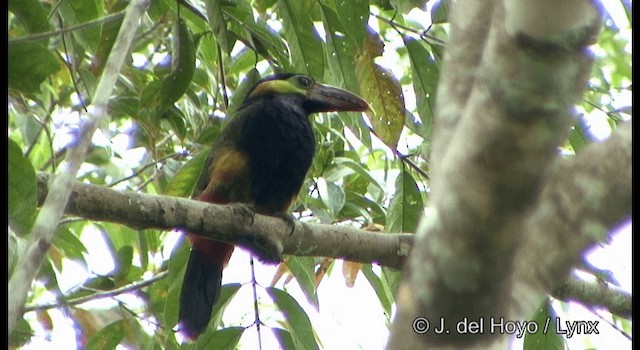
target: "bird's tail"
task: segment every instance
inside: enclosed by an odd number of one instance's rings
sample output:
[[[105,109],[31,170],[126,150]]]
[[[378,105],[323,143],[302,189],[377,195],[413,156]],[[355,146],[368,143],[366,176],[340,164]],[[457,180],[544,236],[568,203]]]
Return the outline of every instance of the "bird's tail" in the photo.
[[[179,313],[180,331],[192,340],[196,339],[206,328],[211,317],[212,310],[220,295],[222,272],[234,249],[234,245],[189,235],[189,239],[193,246],[190,255],[183,281],[180,299],[180,308]]]

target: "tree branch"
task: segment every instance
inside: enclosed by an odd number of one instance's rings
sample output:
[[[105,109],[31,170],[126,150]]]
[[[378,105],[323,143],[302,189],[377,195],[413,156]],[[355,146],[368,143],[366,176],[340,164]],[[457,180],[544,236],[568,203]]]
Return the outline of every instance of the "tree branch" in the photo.
[[[627,292],[608,284],[596,282],[588,282],[572,276],[553,292],[552,296],[558,299],[566,301],[577,301],[588,307],[605,307],[607,311],[626,319],[631,320],[632,316],[632,295]]]
[[[559,160],[545,179],[545,184],[537,203],[525,222],[524,231],[528,233],[524,238],[514,270],[514,295],[517,306],[513,311],[521,315],[530,314],[545,294],[563,283],[570,270],[580,262],[581,253],[594,244],[608,239],[607,233],[631,216],[632,191],[631,154],[632,126],[628,123],[622,125],[604,142],[591,144],[575,157]]]
[[[413,241],[413,235],[377,234],[339,226],[298,223],[294,236],[288,236],[289,228],[284,221],[256,214],[254,225],[250,224],[245,216],[233,206],[212,205],[211,214],[202,213],[202,207],[209,208],[209,204],[181,198],[142,195],[132,192],[120,192],[104,187],[76,182],[66,212],[89,219],[121,223],[133,227],[154,227],[162,229],[182,227],[195,231],[199,227],[164,217],[168,211],[161,208],[176,208],[173,200],[178,200],[195,212],[184,216],[211,215],[208,228],[200,233],[217,239],[228,239],[233,243],[243,243],[250,248],[270,240],[283,240],[283,242],[270,242],[269,246],[282,248],[281,254],[339,257],[354,261],[367,262],[378,261],[381,265],[400,268]],[[572,183],[575,178],[567,178],[566,173],[579,174],[588,173],[600,179],[619,179],[615,182],[605,181],[600,189],[610,196],[604,200],[607,208],[586,206],[595,212],[587,214],[594,219],[600,218],[602,226],[611,227],[630,214],[631,174],[626,177],[620,175],[619,170],[629,166],[631,151],[631,125],[622,125],[607,141],[590,145],[580,154],[572,158],[561,160],[549,178],[556,177]],[[560,202],[552,196],[541,196],[540,202],[533,211],[547,214],[547,216],[532,216],[530,226],[532,242],[524,241],[522,254],[528,257],[516,262],[517,280],[527,280],[516,284],[526,286],[526,290],[513,292],[519,299],[534,301],[530,304],[535,306],[551,287],[541,287],[536,296],[527,298],[532,283],[540,284],[540,272],[557,272],[558,261],[557,257],[548,261],[541,259],[556,249],[558,232],[555,228],[561,226],[563,209],[556,207],[549,209],[548,205],[556,206],[565,203],[573,208],[581,207],[580,203],[589,203],[592,195],[581,193],[582,200],[574,201],[570,198]],[[547,283],[556,283],[560,286],[553,295],[561,300],[575,300],[594,307],[602,307],[622,317],[628,318],[631,312],[630,295],[626,292],[571,278],[563,280],[565,274],[559,274],[557,278]],[[570,227],[558,235],[572,242],[582,242],[576,236],[593,239],[578,227]],[[38,200],[41,205],[47,193],[47,183],[52,175],[40,172],[38,176]],[[245,226],[237,236],[220,234],[234,229],[230,225],[222,222],[219,216],[228,217],[230,212],[230,220]],[[575,256],[580,254],[567,254],[567,250],[583,251],[587,245],[583,243],[574,248],[562,247],[560,257]],[[565,191],[568,184],[550,181],[555,189],[544,192]],[[96,295],[68,302],[70,305],[84,302]],[[58,306],[57,305],[28,306],[27,310]],[[107,292],[105,296],[120,294],[120,290]],[[531,266],[539,266],[537,274],[531,271]],[[572,258],[566,268],[571,268],[576,260]],[[156,205],[158,210],[148,211]],[[535,242],[542,242],[547,244],[540,246]],[[610,157],[613,153],[621,157]],[[123,203],[133,203],[125,207]]]
[[[519,298],[519,293],[512,294],[512,277],[515,261],[521,259],[520,250],[527,250],[526,240],[539,239],[526,224],[545,184],[545,177],[558,157],[558,147],[566,140],[572,120],[571,109],[583,94],[591,69],[592,59],[584,50],[600,27],[599,17],[592,1],[568,1],[558,6],[566,13],[574,5],[583,18],[565,22],[552,11],[533,11],[534,18],[525,18],[513,1],[467,1],[453,2],[451,8],[451,35],[445,54],[438,90],[430,166],[431,172],[431,215],[422,219],[398,294],[398,312],[389,342],[389,348],[505,348],[507,337],[488,332],[471,335],[455,332],[418,334],[409,327],[416,318],[428,315],[433,320],[445,319],[450,325],[465,319],[475,320],[493,317],[518,316],[509,319],[520,320],[530,316],[532,309],[514,311],[515,301],[505,302],[507,297]],[[543,13],[551,14],[559,22],[536,31],[528,23],[548,23]],[[572,182],[575,178],[575,173],[566,169],[561,173]],[[608,178],[599,177],[600,190],[605,191]],[[587,206],[592,204],[573,198],[573,206]],[[553,253],[574,256],[561,249],[554,245]],[[539,262],[529,261],[528,269],[538,269]],[[557,227],[547,226],[548,233],[558,235]],[[544,0],[545,9],[553,8],[555,2]],[[576,220],[589,218],[580,215]]]
[[[137,228],[154,228],[168,230],[176,228],[218,240],[238,244],[250,249],[263,261],[272,262],[280,261],[283,254],[302,256],[324,256],[368,263],[374,262],[387,267],[400,268],[409,252],[413,239],[413,234],[394,234],[370,232],[342,226],[297,222],[294,233],[290,234],[291,229],[288,223],[278,218],[256,214],[252,217],[247,214],[246,208],[236,204],[224,205],[211,204],[184,198],[160,196],[131,192],[122,192],[103,187],[74,182],[71,187],[72,194],[65,210],[67,214],[77,215],[87,219],[114,222]],[[50,175],[46,173],[38,173],[38,202],[42,202],[48,190],[47,184]]]

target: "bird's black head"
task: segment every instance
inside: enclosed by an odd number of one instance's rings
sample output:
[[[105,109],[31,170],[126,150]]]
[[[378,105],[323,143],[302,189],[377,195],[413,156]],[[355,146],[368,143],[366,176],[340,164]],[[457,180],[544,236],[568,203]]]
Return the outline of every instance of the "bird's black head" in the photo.
[[[312,78],[306,75],[291,73],[282,73],[269,76],[258,81],[248,92],[245,104],[250,103],[252,100],[263,97],[274,97],[286,95],[291,95],[300,97],[296,100],[301,101],[302,107],[307,114],[322,112],[339,111],[366,111],[370,108],[367,102],[358,96],[345,90],[335,87],[318,83]]]

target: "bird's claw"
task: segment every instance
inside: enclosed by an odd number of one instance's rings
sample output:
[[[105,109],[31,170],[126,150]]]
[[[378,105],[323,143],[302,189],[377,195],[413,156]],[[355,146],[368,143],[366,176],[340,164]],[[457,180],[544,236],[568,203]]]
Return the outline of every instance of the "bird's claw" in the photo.
[[[295,225],[296,221],[295,217],[291,214],[286,212],[277,212],[272,215],[276,217],[280,218],[286,222],[290,228],[289,236],[293,234],[295,230]]]
[[[256,212],[255,207],[253,204],[241,203],[231,203],[232,209],[234,213],[246,219],[250,219],[250,225],[253,225],[255,217]]]
[[[237,202],[239,203],[231,203],[230,205],[234,213],[235,214],[241,216],[250,220],[250,225],[254,224],[255,215],[257,212],[255,205],[251,204],[243,203]],[[274,212],[271,216],[282,219],[287,223],[290,228],[289,236],[293,234],[295,230],[295,225],[296,219],[292,214],[285,212]]]

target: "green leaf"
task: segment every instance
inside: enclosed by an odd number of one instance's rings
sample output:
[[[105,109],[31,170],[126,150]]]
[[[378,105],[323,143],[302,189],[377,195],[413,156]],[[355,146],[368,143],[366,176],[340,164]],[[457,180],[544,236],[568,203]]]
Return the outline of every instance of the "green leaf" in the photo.
[[[626,16],[629,23],[632,23],[632,17],[631,0],[620,0],[620,2],[623,6],[625,13]]]
[[[284,29],[284,36],[291,50],[291,57],[294,69],[299,72],[318,78],[324,77],[324,54],[322,42],[319,40],[319,36],[309,16],[310,9],[308,5],[310,3],[297,0],[282,0],[276,10],[282,18]]]
[[[167,121],[170,125],[172,130],[174,131],[176,135],[181,141],[185,139],[187,135],[186,118],[183,112],[179,109],[173,105],[171,105],[161,114],[160,118]]]
[[[612,314],[611,316],[614,324],[619,325],[619,328],[623,331],[628,334],[632,334],[632,320],[628,320],[626,319]]]
[[[143,290],[144,294],[147,298],[148,302],[148,308],[149,312],[153,313],[157,318],[163,322],[165,321],[164,313],[168,300],[170,285],[171,281],[167,278],[163,278],[150,285],[147,290]],[[169,325],[165,323],[166,327],[170,327]],[[177,303],[177,300],[174,301]]]
[[[334,85],[343,87],[350,91],[356,92],[360,91],[356,74],[356,64],[354,58],[356,47],[355,42],[344,35],[337,34],[346,32],[335,10],[321,2],[320,6],[323,16],[323,22],[325,30],[327,34],[326,40],[327,56],[327,62],[334,78]],[[346,117],[345,123],[349,128],[367,148],[371,149],[371,138],[369,130],[361,113],[347,112],[339,115]]]
[[[431,12],[431,19],[432,23],[437,24],[448,23],[449,11],[450,13],[451,0],[437,0],[433,6]]]
[[[209,327],[214,330],[220,326],[222,322],[222,317],[226,308],[242,286],[240,283],[231,283],[222,285],[220,292],[220,296],[218,300],[214,306],[212,312],[212,320]]]
[[[232,62],[226,67],[227,74],[237,75],[241,75],[242,73],[255,70],[255,66],[259,59],[254,51],[248,49],[244,49],[239,52],[234,58]]]
[[[34,332],[29,323],[22,317],[18,321],[18,322],[15,326],[13,331],[10,335],[8,341],[9,345],[12,345],[8,348],[14,348],[16,349],[24,345],[32,339]]]
[[[436,95],[439,77],[439,68],[426,49],[421,42],[410,37],[404,37],[403,39],[408,52],[412,70],[412,78],[414,90],[416,97],[417,111],[422,121],[422,130],[420,134],[428,143],[431,138],[434,118],[433,113],[436,103]]]
[[[95,276],[97,277],[92,277],[84,281],[80,287],[76,288],[69,292],[64,296],[69,300],[95,294],[99,291],[107,291],[115,289],[117,286],[111,276]]]
[[[172,42],[172,60],[170,73],[162,80],[162,84],[160,90],[160,100],[158,112],[160,114],[167,110],[175,102],[182,97],[190,85],[194,75],[196,59],[196,46],[191,33],[184,20],[177,19],[174,26]]]
[[[82,1],[63,1],[59,8],[67,26],[77,25],[99,18],[105,14],[104,1],[98,0],[86,0]],[[73,35],[84,48],[88,49],[92,52],[96,52],[99,45],[102,34],[102,24],[97,25],[92,25],[72,32]]]
[[[130,272],[132,268],[133,252],[133,246],[125,246],[118,249],[117,254],[117,258],[115,266],[113,273],[115,281],[118,282],[126,279]]]
[[[124,18],[122,18],[102,24],[101,36],[94,55],[92,59],[92,71],[98,76],[101,74],[114,44],[120,29],[122,22]],[[114,3],[109,9],[109,13],[113,13],[124,10],[126,8],[127,2],[122,1]]]
[[[138,109],[140,105],[140,99],[136,96],[115,96],[109,100],[108,107],[111,113],[112,119],[116,120],[115,119],[127,117],[134,117],[138,113]]]
[[[388,320],[392,319],[391,318],[391,309],[394,302],[393,294],[386,281],[386,279],[380,277],[373,272],[371,264],[362,264],[361,270],[373,288],[378,298]]]
[[[557,317],[550,303],[550,299],[546,299],[536,313],[532,321],[536,323],[538,327],[538,331],[533,333],[525,332],[524,339],[523,349],[528,350],[544,350],[565,349],[565,339],[557,332],[555,322]]]
[[[287,293],[279,289],[272,287],[267,288],[268,293],[274,301],[278,308],[284,315],[288,329],[292,337],[295,348],[304,350],[311,349],[320,349],[315,338],[314,331],[310,321],[304,310],[300,306],[296,300]]]
[[[49,170],[53,168],[49,167],[45,168],[45,164],[49,164],[50,161],[54,155],[52,149],[51,144],[44,140],[48,137],[42,133],[35,144],[34,142],[28,158],[35,170],[36,169]],[[26,119],[32,119],[31,117]],[[26,141],[24,144],[28,144]]]
[[[404,103],[404,98],[400,84],[394,76],[392,72],[374,62],[374,58],[378,56],[379,52],[377,45],[378,35],[374,34],[372,39],[367,40],[364,48],[358,55],[356,59],[356,69],[358,85],[360,86],[361,95],[371,106],[373,111],[368,113],[375,133],[386,145],[395,150],[404,125],[405,112]]]
[[[15,270],[20,256],[22,255],[25,250],[26,243],[25,240],[20,237],[15,235],[13,231],[9,230],[8,235],[8,277],[10,278]]]
[[[367,182],[381,190],[385,189],[383,184],[379,182],[379,180],[374,177],[361,163],[357,162],[350,158],[342,157],[334,157],[334,163],[338,165],[345,166],[353,170],[360,176],[364,178]]]
[[[212,332],[208,332],[200,337],[195,348],[204,350],[208,349],[225,350],[235,350],[245,329],[244,327],[229,327]]]
[[[88,163],[100,166],[101,165],[111,164],[112,151],[111,147],[97,146],[92,146],[85,160]]]
[[[165,190],[165,195],[179,197],[190,197],[195,193],[201,176],[206,176],[205,166],[211,150],[207,149],[196,154],[180,168],[169,182]]]
[[[218,47],[214,36],[209,32],[201,36],[196,41],[198,44],[197,57],[202,65],[199,67],[205,68],[209,71],[216,71],[218,62]],[[234,73],[226,72],[229,74],[238,74],[238,72]]]
[[[307,298],[309,302],[317,308],[319,307],[315,282],[315,259],[312,257],[305,257],[289,256],[285,262],[287,266],[296,279],[296,280]]]
[[[312,211],[313,215],[322,223],[328,224],[335,221],[330,215],[328,210],[324,204],[321,199],[308,196],[305,199],[305,207]]]
[[[24,93],[38,93],[40,85],[47,77],[58,71],[61,67],[57,59],[47,47],[35,42],[19,42],[17,43],[9,43],[8,50],[8,69],[9,87],[20,91]]]
[[[383,10],[388,10],[386,11],[393,10],[394,10],[393,6],[391,5],[390,0],[371,0],[371,3],[376,6]]]
[[[94,223],[99,228],[102,235],[112,257],[116,262],[118,251],[122,248],[128,246],[133,246],[137,244],[137,230],[135,230],[126,226],[119,224],[107,222]]]
[[[410,172],[403,169],[396,179],[395,186],[396,190],[388,209],[387,226],[388,232],[404,232],[406,233],[415,232],[419,221],[422,215],[424,206],[422,196],[414,179]]]
[[[37,188],[35,171],[31,163],[23,154],[18,144],[11,139],[8,140],[8,156],[9,160],[8,173],[8,210],[9,226],[19,235],[24,235],[30,232],[36,216]]]
[[[125,334],[125,323],[129,321],[123,319],[112,323],[105,327],[100,330],[97,334],[92,337],[86,345],[85,350],[106,350],[115,349],[120,343],[123,339]]]
[[[27,29],[28,33],[36,33],[49,31],[51,27],[47,20],[48,16],[47,12],[42,4],[39,0],[9,0],[9,9],[20,21]]]
[[[58,227],[52,241],[52,245],[64,253],[66,258],[79,261],[86,266],[86,262],[83,254],[88,253],[87,249],[75,233],[67,225],[62,225]]]
[[[424,9],[428,0],[390,0],[391,5],[399,12],[402,13],[407,13],[414,8],[419,8]]]
[[[277,0],[254,0],[253,5],[258,12],[258,13],[263,14],[277,2]]]
[[[382,267],[382,277],[385,281],[385,282],[388,287],[388,289],[391,293],[393,300],[395,300],[395,296],[400,282],[402,277],[401,271],[393,268]]]
[[[162,231],[152,229],[140,230],[137,236],[138,242],[138,249],[140,257],[141,263],[143,269],[147,269],[149,262],[149,256],[159,252],[161,246],[162,240]]]
[[[320,6],[323,16],[323,22],[326,34],[327,45],[327,62],[330,69],[335,80],[335,85],[342,86],[351,91],[358,91],[358,85],[356,80],[354,54],[356,50],[355,42],[343,35],[338,35],[338,33],[345,33],[345,30],[335,10],[321,2]]]
[[[8,235],[8,243],[7,247],[8,259],[8,274],[9,280],[12,275],[19,258],[20,254],[18,244],[18,237],[12,232],[14,231],[9,230]]]
[[[223,119],[217,118],[213,118],[209,120],[208,125],[198,133],[195,142],[199,144],[209,145],[214,143],[218,137],[222,128]]]
[[[296,349],[295,344],[293,340],[293,338],[290,332],[284,329],[275,327],[271,328],[275,337],[280,345],[281,348],[286,350],[291,349]]]
[[[346,197],[343,188],[331,182],[327,182],[325,178],[320,178],[317,180],[319,195],[323,202],[329,210],[329,214],[334,218],[336,218],[338,214],[343,207],[344,206]]]
[[[363,45],[365,38],[366,28],[369,17],[369,0],[334,0],[336,13],[339,17],[341,23],[345,31],[343,34],[347,37],[350,38],[359,46]]]
[[[576,122],[570,131],[568,139],[571,146],[576,154],[578,153],[593,141],[588,133],[586,128],[588,127],[585,123],[585,119],[581,116]]]
[[[181,237],[179,241],[176,244],[171,254],[168,265],[168,274],[167,279],[169,287],[164,308],[164,320],[166,327],[171,328],[178,323],[180,293],[182,286],[185,271],[191,249],[190,245],[184,237]]]
[[[227,2],[223,0],[208,0],[205,2],[206,8],[207,18],[217,42],[225,53],[231,53],[235,40],[233,34],[227,30],[227,21],[223,14],[223,3]]]
[[[49,291],[55,294],[57,293],[60,295],[62,294],[58,282],[58,274],[57,274],[51,259],[49,256],[48,258],[44,260],[36,278],[44,283],[44,287]]]
[[[286,44],[280,35],[276,32],[262,20],[255,21],[253,17],[253,11],[247,2],[242,2],[235,6],[224,6],[222,11],[229,16],[229,26],[233,33],[244,39],[243,42],[248,45],[254,51],[253,66],[257,60],[256,53],[269,60],[274,60],[276,65],[280,66],[285,71],[290,71],[293,69],[289,61],[289,51]]]
[[[347,200],[343,210],[339,219],[345,219],[356,220],[360,217],[362,217],[369,223],[373,222],[383,224],[386,219],[386,213],[384,207],[377,201],[372,200],[359,193],[351,191],[346,191]]]
[[[243,101],[244,101],[249,90],[260,78],[260,73],[254,68],[249,70],[244,78],[241,82],[231,98],[228,111],[230,116],[235,116]]]

